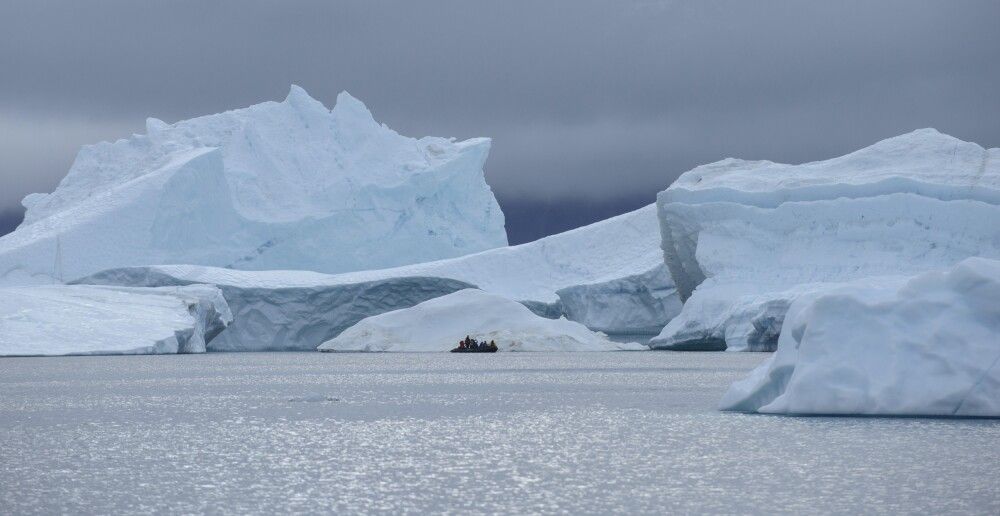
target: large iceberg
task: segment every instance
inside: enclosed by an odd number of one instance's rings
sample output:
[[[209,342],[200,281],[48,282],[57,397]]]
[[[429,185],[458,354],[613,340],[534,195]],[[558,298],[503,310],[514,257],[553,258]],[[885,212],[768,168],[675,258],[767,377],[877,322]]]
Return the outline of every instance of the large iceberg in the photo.
[[[0,284],[45,284],[79,277],[113,267],[184,263],[243,269],[306,269],[332,273],[388,267],[451,257],[507,245],[503,215],[482,173],[491,140],[479,138],[459,142],[438,137],[407,138],[376,122],[365,105],[343,92],[331,112],[295,85],[283,102],[272,102],[171,124],[149,118],[145,135],[83,147],[70,170],[53,193],[28,195],[22,202],[27,209],[24,222],[16,231],[0,238]]]
[[[224,331],[208,343],[207,351],[313,351],[320,344],[366,317],[397,309],[409,307],[424,301],[470,287],[467,283],[446,278],[407,277],[382,280],[329,282],[332,276],[305,271],[277,271],[273,273],[209,268],[194,266],[159,266],[118,269],[103,272],[84,280],[91,284],[161,287],[212,284],[221,290],[233,315],[233,320]]]
[[[130,354],[197,353],[206,351],[206,343],[221,332],[233,317],[219,289],[205,285],[155,288],[129,288],[51,285],[41,286],[0,288],[0,356],[91,354]]]
[[[421,303],[411,307],[366,318],[320,346],[320,351],[413,352],[444,352],[456,347],[459,340],[469,336],[483,342],[495,341],[501,351],[604,351],[649,349],[639,344],[620,344],[608,340],[604,334],[593,332],[581,324],[563,319],[549,319],[538,316],[521,304],[501,296],[474,289],[467,289]]]
[[[721,401],[722,410],[784,414],[847,414],[935,416],[1000,416],[1000,261],[970,257],[949,270],[928,272],[904,282],[873,280],[802,297],[793,303],[786,317],[776,353],[747,377],[732,386]]]
[[[684,174],[657,198],[664,258],[685,307],[650,344],[655,348],[687,349],[774,350],[786,310],[797,297],[835,287],[838,283],[876,276],[913,274],[952,265],[970,256],[1000,257],[1000,149],[986,149],[928,128],[885,140],[840,158],[799,165],[729,159],[694,169]]]
[[[624,334],[658,331],[680,310],[680,302],[666,272],[658,246],[658,223],[653,205],[594,224],[517,246],[499,248],[461,257],[380,270],[330,275],[304,271],[246,271],[187,265],[171,265],[109,269],[82,279],[78,283],[154,287],[171,285],[212,284],[221,288],[234,313],[234,322],[210,344],[209,350],[313,349],[364,318],[409,306],[472,286],[520,302],[539,314],[553,319],[564,315],[597,331]]]

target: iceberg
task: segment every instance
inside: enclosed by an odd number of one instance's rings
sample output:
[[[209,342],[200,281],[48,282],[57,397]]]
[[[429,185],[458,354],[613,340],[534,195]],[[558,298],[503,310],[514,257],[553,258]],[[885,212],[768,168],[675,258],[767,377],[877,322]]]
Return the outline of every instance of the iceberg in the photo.
[[[460,257],[381,270],[355,272],[332,275],[306,271],[248,271],[189,265],[167,265],[111,269],[80,279],[75,283],[145,287],[208,284],[219,286],[234,313],[234,322],[208,346],[210,350],[311,350],[366,317],[411,306],[430,299],[474,287],[524,304],[540,315],[554,319],[564,315],[592,329],[614,334],[655,333],[680,310],[681,304],[663,264],[659,249],[658,224],[653,204],[635,211],[522,245],[498,248]]]
[[[904,281],[874,281],[842,286],[798,298],[788,310],[776,352],[745,379],[733,384],[720,403],[722,410],[798,415],[814,414],[847,415],[950,416],[1000,416],[1000,261],[971,257],[949,269],[924,273]]]
[[[415,139],[402,136],[375,121],[365,105],[344,91],[331,111],[294,85],[285,100],[169,124],[150,118],[145,135],[83,147],[65,178],[52,193],[27,195],[25,220],[14,233],[0,237],[0,285],[50,284],[116,267],[184,263],[246,270],[301,269],[333,273],[389,267],[453,257],[507,245],[503,214],[483,176],[483,167],[492,143],[486,137],[462,141],[433,137]]]
[[[538,316],[521,304],[501,296],[474,289],[466,289],[406,308],[366,318],[320,346],[319,351],[410,352],[446,352],[457,346],[458,341],[468,336],[484,342],[495,341],[501,351],[591,351],[644,350],[649,349],[639,344],[620,344],[608,340],[605,335],[591,331],[581,324],[563,319],[549,319]]]
[[[35,356],[42,355],[198,353],[206,351],[206,343],[223,331],[232,319],[232,315],[220,291],[214,287],[203,285],[155,288],[129,288],[53,285],[0,288],[0,356]]]
[[[108,270],[82,281],[92,284],[144,287],[163,287],[211,284],[222,292],[233,315],[233,321],[207,345],[207,351],[313,351],[320,344],[368,316],[411,306],[424,301],[470,287],[468,283],[442,278],[408,277],[383,280],[329,282],[333,276],[305,271],[275,271],[271,274],[254,271],[240,271],[189,266],[158,266]]]
[[[785,313],[796,298],[847,282],[878,276],[905,276],[951,266],[972,255],[1000,259],[1000,172],[1000,149],[987,149],[926,128],[886,140],[839,158],[799,165],[729,159],[692,169],[657,197],[664,260],[685,307],[650,343],[653,348],[684,349],[774,350]]]

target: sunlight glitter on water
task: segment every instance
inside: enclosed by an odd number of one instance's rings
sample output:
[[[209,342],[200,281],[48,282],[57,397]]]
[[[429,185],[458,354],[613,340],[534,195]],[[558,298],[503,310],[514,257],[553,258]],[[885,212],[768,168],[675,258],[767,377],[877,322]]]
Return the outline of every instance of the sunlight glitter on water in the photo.
[[[1000,509],[995,466],[1000,458],[1000,422],[980,420],[845,418],[790,418],[719,413],[714,406],[725,387],[766,357],[760,354],[652,353],[465,355],[267,353],[142,357],[80,357],[0,360],[0,505],[13,513],[170,511],[175,512],[261,513],[277,511],[526,513],[689,512],[874,512],[997,513]]]

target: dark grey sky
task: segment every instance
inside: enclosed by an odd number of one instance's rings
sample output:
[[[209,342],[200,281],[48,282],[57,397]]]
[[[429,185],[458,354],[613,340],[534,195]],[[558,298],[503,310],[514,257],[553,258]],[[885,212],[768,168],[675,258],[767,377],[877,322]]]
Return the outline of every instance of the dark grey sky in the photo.
[[[330,107],[339,91],[346,89],[367,103],[378,119],[404,134],[495,138],[486,176],[509,216],[511,241],[519,242],[648,203],[679,174],[699,164],[730,156],[791,162],[828,158],[919,127],[930,127],[991,147],[1000,146],[1000,1],[677,2],[565,1],[278,2],[6,0],[0,4],[0,224],[18,216],[19,199],[26,193],[51,190],[66,171],[80,145],[141,132],[147,115],[171,121],[285,97],[290,82],[299,84]]]

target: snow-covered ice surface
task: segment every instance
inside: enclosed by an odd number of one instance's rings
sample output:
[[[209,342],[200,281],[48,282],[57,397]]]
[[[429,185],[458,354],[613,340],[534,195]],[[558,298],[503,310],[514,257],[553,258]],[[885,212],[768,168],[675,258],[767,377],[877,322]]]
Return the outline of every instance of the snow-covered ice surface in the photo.
[[[500,351],[590,351],[649,350],[641,344],[623,344],[610,341],[603,334],[594,332],[579,323],[563,319],[549,319],[538,316],[522,304],[504,297],[474,289],[466,289],[448,295],[429,300],[411,307],[366,318],[318,347],[322,351],[408,352],[445,352],[457,346],[459,340],[469,336],[483,342],[496,341]]]
[[[660,348],[718,348],[723,342],[732,350],[773,349],[785,310],[798,295],[869,277],[909,275],[952,265],[970,256],[1000,257],[1000,183],[1000,149],[986,149],[927,128],[886,140],[844,156],[825,161],[795,165],[730,159],[692,169],[657,196],[664,258],[686,306],[650,344]]]
[[[206,351],[206,341],[219,334],[233,318],[220,291],[215,287],[203,285],[155,288],[127,288],[53,285],[44,286],[0,288],[0,356],[91,354],[132,354],[197,353]]]
[[[13,233],[0,237],[0,284],[48,284],[53,277],[71,279],[114,267],[174,263],[188,263],[246,269],[307,269],[333,273],[387,267],[457,256],[507,245],[503,215],[482,173],[491,140],[482,137],[461,142],[437,137],[407,138],[376,122],[365,105],[343,92],[331,112],[295,85],[284,102],[272,102],[171,124],[149,118],[145,135],[83,147],[70,170],[53,193],[27,195],[25,222]]]
[[[789,309],[776,353],[744,380],[734,383],[721,402],[723,410],[785,414],[984,416],[1000,417],[1000,261],[969,257],[950,270],[923,273],[896,288],[883,285],[846,285],[822,293],[800,297]]]
[[[431,354],[235,353],[163,356],[20,358],[0,360],[0,505],[5,513],[86,514],[157,513],[185,514],[390,513],[441,514],[706,514],[1000,514],[996,469],[1000,459],[1000,420],[895,418],[779,418],[716,411],[718,400],[730,383],[745,375],[765,357],[754,353],[643,353],[499,353],[487,355]]]
[[[201,283],[219,285],[234,312],[235,322],[209,346],[227,350],[312,349],[365,317],[410,306],[432,298],[473,286],[524,303],[541,316],[556,317],[562,315],[606,334],[656,332],[680,310],[680,302],[663,265],[655,209],[653,205],[600,222],[518,246],[504,247],[455,258],[388,269],[330,275],[304,271],[247,271],[188,265],[169,265],[112,269],[79,280],[84,283],[135,286],[187,285]]]

